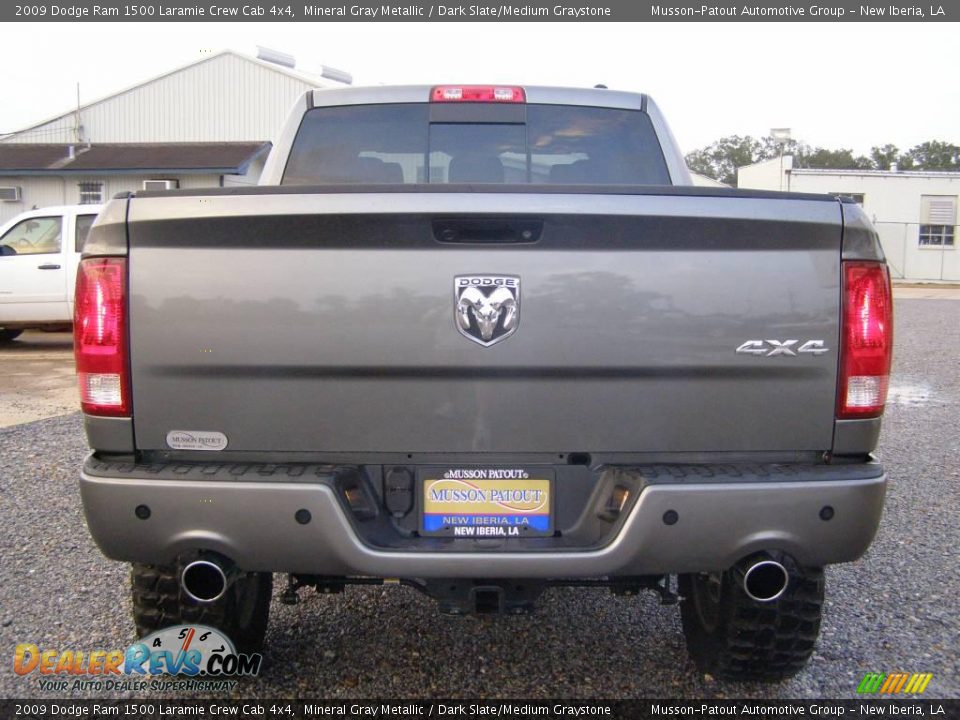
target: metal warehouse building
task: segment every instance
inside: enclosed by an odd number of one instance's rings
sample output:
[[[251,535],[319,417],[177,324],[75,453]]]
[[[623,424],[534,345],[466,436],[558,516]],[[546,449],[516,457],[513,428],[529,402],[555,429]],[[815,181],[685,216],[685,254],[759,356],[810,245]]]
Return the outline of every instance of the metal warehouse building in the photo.
[[[102,202],[118,192],[168,188],[190,188],[256,183],[272,139],[296,98],[308,89],[336,84],[293,69],[289,58],[275,54],[285,65],[231,51],[222,51],[0,139],[0,224],[25,210],[53,205]]]
[[[792,157],[784,156],[782,165],[778,158],[738,168],[738,187],[746,188],[849,195],[860,203],[877,228],[893,277],[906,280],[923,281],[960,281],[960,240],[957,236],[957,206],[960,193],[960,173],[935,171],[889,171],[810,169],[792,168]]]

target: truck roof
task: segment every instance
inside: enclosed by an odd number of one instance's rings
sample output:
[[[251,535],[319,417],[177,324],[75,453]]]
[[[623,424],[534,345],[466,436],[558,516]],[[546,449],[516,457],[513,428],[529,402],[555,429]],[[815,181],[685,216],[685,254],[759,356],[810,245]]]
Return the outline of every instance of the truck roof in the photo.
[[[524,90],[527,104],[556,104],[619,108],[646,111],[649,98],[645,94],[598,88],[585,88],[534,86],[515,84],[489,84],[478,84],[484,87],[518,87]],[[351,87],[316,89],[311,92],[311,107],[359,104],[408,103],[429,103],[432,89],[438,85],[460,87],[478,86],[474,83],[462,84],[443,83],[436,85],[359,86]]]

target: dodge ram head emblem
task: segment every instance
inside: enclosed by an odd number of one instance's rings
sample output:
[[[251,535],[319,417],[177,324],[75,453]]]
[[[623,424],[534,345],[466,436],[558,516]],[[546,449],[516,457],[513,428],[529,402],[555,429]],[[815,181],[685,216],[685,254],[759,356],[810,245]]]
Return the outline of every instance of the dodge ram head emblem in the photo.
[[[515,332],[519,323],[520,301],[520,278],[515,276],[492,275],[455,276],[454,288],[455,320],[458,331],[471,340],[483,346],[490,346],[507,338]]]

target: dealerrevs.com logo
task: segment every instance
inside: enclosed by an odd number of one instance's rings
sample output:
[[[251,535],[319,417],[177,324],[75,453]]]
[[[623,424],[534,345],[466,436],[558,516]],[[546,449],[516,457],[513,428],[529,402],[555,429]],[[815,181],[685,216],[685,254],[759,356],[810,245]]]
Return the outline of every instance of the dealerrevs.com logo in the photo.
[[[905,694],[922,694],[934,676],[930,673],[912,673],[896,672],[894,673],[867,673],[857,688],[857,694],[884,694],[888,695]]]
[[[26,643],[17,645],[14,658],[14,672],[22,676],[37,676],[41,690],[59,692],[83,690],[125,691],[152,690],[231,690],[237,683],[232,678],[258,675],[262,661],[262,654],[238,654],[233,644],[222,632],[210,627],[199,625],[179,625],[158,631],[129,646],[126,650],[60,651],[53,649],[41,650],[37,645]],[[170,680],[169,676],[182,676],[188,680]]]

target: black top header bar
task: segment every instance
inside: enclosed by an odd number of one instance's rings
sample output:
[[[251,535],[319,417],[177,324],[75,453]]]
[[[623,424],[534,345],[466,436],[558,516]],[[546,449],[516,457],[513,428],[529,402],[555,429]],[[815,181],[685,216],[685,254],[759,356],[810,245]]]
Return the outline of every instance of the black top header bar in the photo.
[[[0,7],[0,21],[107,22],[245,21],[372,22],[397,21],[521,21],[593,22],[616,21],[643,22],[729,22],[733,21],[828,22],[832,23],[904,21],[915,22],[946,22],[960,20],[960,10],[952,0],[835,0],[812,0],[808,2],[781,0],[709,0],[702,2],[667,0],[604,0],[591,2],[572,0],[521,0],[513,3],[496,0],[472,0],[440,2],[429,0],[358,1],[336,0],[263,1],[249,0],[103,0],[94,3],[89,0],[25,0],[21,3],[5,4]]]

